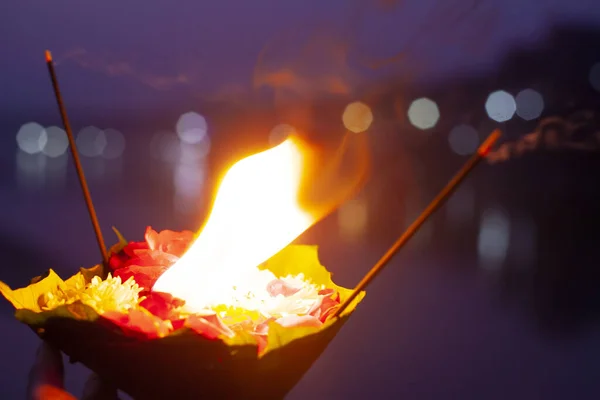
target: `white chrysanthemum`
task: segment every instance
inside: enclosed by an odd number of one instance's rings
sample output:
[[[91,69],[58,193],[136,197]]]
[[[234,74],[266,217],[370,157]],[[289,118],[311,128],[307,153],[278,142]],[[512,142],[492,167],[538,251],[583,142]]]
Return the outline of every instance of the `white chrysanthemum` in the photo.
[[[230,307],[247,310],[253,312],[258,312],[267,318],[291,315],[305,315],[320,297],[318,291],[324,287],[319,287],[306,280],[303,274],[281,278],[288,286],[300,289],[295,293],[287,297],[283,295],[272,296],[267,289],[268,284],[277,278],[269,270],[261,270],[229,290],[221,294],[220,301],[205,307],[210,308],[224,305]],[[184,306],[187,312],[193,313],[200,310]]]

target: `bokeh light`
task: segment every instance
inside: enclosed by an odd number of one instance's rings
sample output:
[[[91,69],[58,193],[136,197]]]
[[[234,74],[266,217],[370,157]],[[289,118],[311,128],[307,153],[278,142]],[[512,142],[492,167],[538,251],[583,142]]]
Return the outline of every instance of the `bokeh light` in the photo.
[[[200,207],[199,200],[199,196],[201,195],[206,176],[206,171],[205,158],[206,152],[203,151],[203,147],[197,144],[193,145],[182,142],[180,142],[178,156],[173,170],[174,198],[174,206],[176,211],[182,214],[192,214],[198,211]]]
[[[35,122],[31,122],[23,125],[19,130],[16,136],[16,139],[19,149],[28,154],[33,154],[40,153],[46,144],[48,139],[46,131],[43,126]]]
[[[468,155],[475,152],[479,144],[480,139],[477,131],[473,126],[462,124],[453,128],[449,133],[448,140],[450,147],[457,155]]]
[[[510,237],[510,224],[507,215],[501,209],[488,209],[483,214],[481,220],[478,238],[478,250],[480,265],[487,269],[495,269],[500,268],[506,257],[508,249]]]
[[[182,143],[174,132],[163,131],[155,134],[150,141],[150,152],[153,157],[164,162],[176,162],[180,149]]]
[[[176,192],[178,195],[186,197],[196,197],[200,192],[205,179],[205,169],[202,163],[182,163],[177,165],[174,171],[174,184]]]
[[[428,98],[419,98],[411,103],[408,110],[408,117],[412,125],[420,129],[424,130],[432,128],[436,125],[440,117],[440,113],[437,104],[432,100]]]
[[[83,156],[90,157],[97,157],[102,155],[107,144],[106,136],[102,130],[94,126],[89,126],[82,129],[77,136],[76,141],[77,149]]]
[[[295,133],[295,129],[293,126],[286,124],[279,124],[274,127],[271,131],[269,135],[269,143],[273,146],[277,145],[283,142],[287,138],[291,135]]]
[[[66,132],[62,128],[55,126],[50,127],[46,128],[47,139],[46,143],[41,151],[47,156],[53,158],[59,157],[65,154],[67,150],[69,145],[68,138]]]
[[[205,179],[205,159],[210,150],[210,139],[207,133],[207,122],[203,116],[195,112],[188,112],[181,115],[176,124],[176,136],[171,133],[162,133],[155,136],[151,145],[156,156],[164,161],[174,164],[173,174],[174,194],[173,202],[175,210],[179,213],[185,215],[191,215],[198,211],[200,206],[199,199]]]
[[[201,115],[195,112],[188,112],[181,115],[176,125],[176,130],[177,134],[182,141],[189,144],[197,144],[203,142],[207,137],[207,123],[205,118]]]
[[[342,121],[346,129],[355,133],[360,133],[368,130],[372,123],[374,118],[370,107],[364,103],[360,102],[352,102],[345,109],[342,116]]]
[[[529,121],[538,118],[542,114],[544,107],[544,101],[542,95],[536,91],[532,89],[525,89],[518,93],[515,99],[516,103],[516,111],[517,115],[525,120]]]
[[[363,235],[367,226],[368,220],[368,211],[367,202],[363,199],[353,199],[346,202],[339,208],[337,213],[340,236],[346,239],[356,239]]]
[[[515,114],[517,106],[514,97],[509,93],[502,90],[493,92],[489,95],[485,104],[485,108],[488,115],[491,119],[497,122],[505,122],[511,119]]]
[[[594,64],[590,70],[589,76],[589,80],[591,85],[596,91],[600,92],[600,62],[599,62],[595,64]]]
[[[45,180],[45,172],[47,163],[49,158],[39,152],[37,153],[31,153],[18,149],[16,155],[16,176],[18,185],[25,189],[37,189],[44,186]]]
[[[124,135],[120,132],[114,129],[105,129],[104,133],[106,144],[102,151],[102,156],[107,159],[116,159],[122,156],[125,149],[125,139]]]

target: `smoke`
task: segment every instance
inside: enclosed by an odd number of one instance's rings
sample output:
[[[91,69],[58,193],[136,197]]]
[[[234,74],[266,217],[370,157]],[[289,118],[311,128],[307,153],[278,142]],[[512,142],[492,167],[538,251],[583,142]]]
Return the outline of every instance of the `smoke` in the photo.
[[[567,150],[591,152],[600,150],[600,119],[595,111],[585,110],[563,117],[555,116],[542,119],[534,131],[527,134],[515,141],[505,143],[496,150],[489,153],[487,157],[488,162],[492,164],[508,160],[515,157],[519,157],[529,152],[544,150]]]
[[[75,48],[56,58],[56,64],[59,65],[66,62],[71,62],[85,69],[103,74],[110,77],[128,77],[137,81],[144,85],[157,90],[169,90],[176,86],[187,85],[191,83],[192,79],[188,74],[181,73],[173,75],[161,75],[148,72],[134,66],[128,62],[120,60],[112,60],[107,57],[103,57],[93,54],[82,48]]]
[[[356,72],[351,70],[348,63],[348,44],[340,32],[326,26],[318,26],[313,29],[306,29],[296,28],[282,34],[266,45],[260,53],[254,70],[253,81],[255,89],[264,86],[274,88],[276,95],[276,101],[285,102],[289,100],[312,99],[323,96],[336,95],[347,95],[351,93],[353,84],[357,78]]]

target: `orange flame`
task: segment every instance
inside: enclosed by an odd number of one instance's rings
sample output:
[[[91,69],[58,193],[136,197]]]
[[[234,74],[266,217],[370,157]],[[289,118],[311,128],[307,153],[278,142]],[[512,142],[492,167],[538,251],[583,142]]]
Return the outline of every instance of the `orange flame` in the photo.
[[[364,135],[347,135],[334,153],[322,147],[309,146],[297,137],[290,137],[276,147],[250,156],[233,165],[223,179],[216,196],[212,210],[198,238],[180,260],[160,277],[153,287],[154,291],[167,292],[186,301],[187,306],[194,309],[206,308],[212,305],[230,304],[228,296],[233,291],[248,293],[266,289],[266,283],[274,278],[268,271],[259,270],[258,266],[285,247],[311,226],[340,205],[345,199],[356,191],[366,174],[368,162],[368,152]]]

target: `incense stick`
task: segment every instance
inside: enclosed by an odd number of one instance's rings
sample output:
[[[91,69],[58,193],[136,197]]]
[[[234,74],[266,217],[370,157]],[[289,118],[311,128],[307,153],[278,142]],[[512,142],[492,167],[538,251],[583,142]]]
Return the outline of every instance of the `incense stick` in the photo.
[[[361,291],[365,289],[383,269],[392,258],[414,235],[424,223],[450,196],[460,184],[488,153],[491,148],[501,135],[501,130],[495,129],[488,137],[460,170],[449,182],[438,195],[390,248],[384,255],[371,269],[358,284],[351,295],[343,302],[339,309],[335,312],[334,317],[339,317]]]
[[[106,248],[98,220],[80,160],[75,141],[70,125],[59,87],[58,82],[54,68],[52,56],[50,51],[46,50],[45,54],[46,60],[56,99],[63,124],[68,138],[69,144],[73,158],[85,201],[94,230],[103,261],[105,272],[108,265],[108,257]]]

